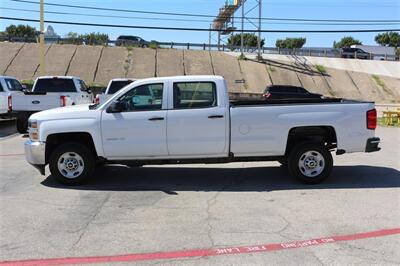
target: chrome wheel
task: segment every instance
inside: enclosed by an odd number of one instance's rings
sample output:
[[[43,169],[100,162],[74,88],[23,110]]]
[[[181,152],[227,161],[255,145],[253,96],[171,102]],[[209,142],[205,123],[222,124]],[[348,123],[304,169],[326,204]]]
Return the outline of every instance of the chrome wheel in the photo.
[[[299,159],[298,164],[299,169],[302,174],[308,177],[315,177],[321,174],[323,171],[325,167],[325,162],[324,158],[320,152],[316,151],[307,151],[301,155]]]
[[[85,166],[83,158],[78,154],[74,152],[66,152],[61,155],[58,160],[58,169],[61,174],[66,178],[71,179],[77,178],[78,177],[83,173]]]

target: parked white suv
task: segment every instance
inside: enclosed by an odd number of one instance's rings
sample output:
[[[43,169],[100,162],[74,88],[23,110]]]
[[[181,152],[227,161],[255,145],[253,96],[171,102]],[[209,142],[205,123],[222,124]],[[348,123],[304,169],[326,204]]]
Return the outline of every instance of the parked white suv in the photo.
[[[243,161],[278,161],[287,165],[292,175],[306,183],[318,183],[330,175],[333,163],[331,152],[335,150],[338,155],[345,153],[378,151],[379,138],[374,137],[377,120],[374,103],[336,99],[298,99],[247,101],[229,102],[226,81],[220,76],[181,76],[175,77],[142,79],[132,83],[117,93],[103,105],[86,105],[55,109],[33,114],[29,121],[29,131],[30,139],[25,144],[26,159],[44,174],[45,165],[49,164],[50,171],[57,180],[66,184],[80,184],[92,173],[98,162],[131,165],[182,163],[223,163]],[[142,91],[151,91],[150,95],[143,95]]]

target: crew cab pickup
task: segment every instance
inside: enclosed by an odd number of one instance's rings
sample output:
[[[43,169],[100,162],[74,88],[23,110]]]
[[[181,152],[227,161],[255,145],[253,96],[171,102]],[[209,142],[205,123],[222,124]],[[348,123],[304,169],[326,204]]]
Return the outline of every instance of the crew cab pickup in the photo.
[[[110,98],[111,98],[113,94],[114,94],[124,87],[135,81],[134,79],[122,78],[117,78],[109,81],[108,85],[104,93],[96,95],[95,102],[97,104],[101,104],[105,102]]]
[[[12,94],[21,93],[23,89],[23,87],[19,81],[16,78],[8,76],[0,76],[0,118],[8,118],[9,114],[9,109],[10,99]]]
[[[77,77],[63,76],[44,76],[42,77],[38,77],[35,81],[31,92],[26,92],[23,94],[13,95],[9,100],[9,108],[12,116],[17,117],[17,131],[21,133],[25,133],[27,129],[29,116],[34,113],[45,110],[60,107],[71,105],[86,104],[93,103],[93,94],[86,86],[83,80]]]
[[[223,163],[243,161],[278,161],[287,166],[291,174],[306,183],[317,183],[329,176],[333,165],[331,152],[336,150],[336,154],[379,151],[379,138],[375,138],[376,118],[376,111],[373,103],[338,99],[307,99],[259,101],[229,101],[226,81],[220,76],[179,76],[174,77],[142,79],[134,82],[118,92],[104,104],[88,106],[84,105],[60,108],[33,114],[29,120],[29,139],[25,144],[26,159],[44,175],[47,163],[53,177],[65,184],[78,184],[84,181],[100,163],[115,163],[133,166],[150,164]],[[142,90],[151,90],[151,97],[142,95]]]

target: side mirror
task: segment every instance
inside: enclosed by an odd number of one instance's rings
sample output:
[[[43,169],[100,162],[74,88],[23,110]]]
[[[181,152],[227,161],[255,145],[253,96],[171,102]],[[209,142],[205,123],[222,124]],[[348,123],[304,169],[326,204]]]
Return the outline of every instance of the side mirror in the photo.
[[[119,113],[125,110],[125,105],[121,102],[115,102],[113,103],[108,107],[106,111],[108,112],[106,113]]]
[[[28,90],[27,86],[24,84],[22,84],[22,92],[27,92]]]

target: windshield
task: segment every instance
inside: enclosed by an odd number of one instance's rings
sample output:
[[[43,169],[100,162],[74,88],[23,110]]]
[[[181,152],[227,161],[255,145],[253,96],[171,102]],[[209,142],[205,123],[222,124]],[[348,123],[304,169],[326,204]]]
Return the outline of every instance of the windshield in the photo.
[[[54,78],[50,78],[46,79],[38,79],[36,83],[33,90],[35,92],[76,92],[76,88],[74,83],[72,79]]]
[[[5,79],[5,82],[9,91],[22,91],[22,86],[19,81],[18,81],[14,79]]]
[[[122,81],[112,81],[107,93],[108,94],[113,94],[120,90],[122,88],[131,83],[132,83],[132,80],[126,80]]]

